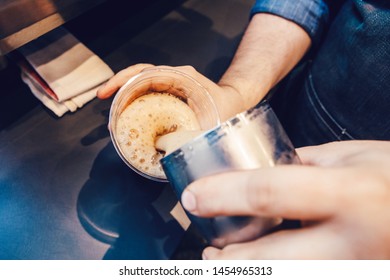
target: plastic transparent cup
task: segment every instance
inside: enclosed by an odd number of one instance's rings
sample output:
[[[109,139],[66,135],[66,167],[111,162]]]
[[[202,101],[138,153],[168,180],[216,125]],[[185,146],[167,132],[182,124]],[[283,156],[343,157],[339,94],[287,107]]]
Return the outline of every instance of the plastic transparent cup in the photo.
[[[156,67],[144,71],[133,77],[124,85],[120,89],[115,96],[110,109],[109,122],[110,134],[112,142],[117,152],[121,158],[132,170],[145,177],[154,181],[167,182],[165,175],[159,176],[147,172],[134,165],[126,156],[118,142],[117,127],[117,123],[120,116],[127,106],[133,102],[137,98],[147,94],[155,92],[166,93],[177,97],[188,105],[195,114],[200,126],[201,130],[208,130],[220,124],[220,120],[219,115],[213,100],[208,92],[203,86],[190,76],[182,72],[170,68]]]
[[[200,178],[210,175],[228,171],[255,169],[265,167],[272,167],[279,164],[299,164],[300,161],[291,142],[269,104],[265,100],[252,109],[239,114],[227,121],[189,142],[160,160],[165,173],[178,198],[180,198],[183,191],[190,183]],[[244,216],[234,217],[221,216],[212,218],[200,218],[187,213],[190,219],[210,245],[223,248],[227,244],[252,240],[262,235],[280,223],[281,219],[275,219],[259,217],[248,217]]]

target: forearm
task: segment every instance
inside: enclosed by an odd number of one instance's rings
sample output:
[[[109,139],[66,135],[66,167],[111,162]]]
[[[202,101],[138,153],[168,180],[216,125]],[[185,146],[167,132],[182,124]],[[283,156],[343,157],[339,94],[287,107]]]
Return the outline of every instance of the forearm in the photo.
[[[255,105],[264,98],[271,88],[277,84],[300,60],[309,48],[311,43],[309,35],[299,26],[292,22],[270,14],[261,13],[254,15],[245,33],[231,64],[219,82],[219,86],[230,87],[239,93],[243,102],[239,105],[245,110]]]

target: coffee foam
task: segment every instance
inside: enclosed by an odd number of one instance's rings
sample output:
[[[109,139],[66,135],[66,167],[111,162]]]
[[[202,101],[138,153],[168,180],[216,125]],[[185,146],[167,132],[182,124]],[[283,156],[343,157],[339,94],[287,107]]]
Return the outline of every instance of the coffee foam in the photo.
[[[165,154],[156,149],[155,145],[157,138],[163,135],[177,131],[187,131],[200,130],[200,126],[195,114],[186,103],[174,96],[167,93],[152,93],[139,97],[126,107],[124,111],[119,116],[116,127],[116,138],[122,154],[131,165],[142,172],[154,177],[165,178],[165,175],[159,161]]]

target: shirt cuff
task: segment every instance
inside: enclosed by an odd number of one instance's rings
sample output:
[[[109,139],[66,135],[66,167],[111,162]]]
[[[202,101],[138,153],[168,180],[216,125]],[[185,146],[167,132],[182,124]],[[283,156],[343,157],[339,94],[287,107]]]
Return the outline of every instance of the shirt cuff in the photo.
[[[302,27],[308,34],[311,37],[313,45],[316,45],[320,39],[323,32],[324,28],[328,21],[329,15],[329,11],[327,5],[321,0],[300,0],[290,1],[282,0],[278,1],[274,0],[257,0],[251,10],[250,17],[257,13],[267,13],[276,15],[282,17],[295,23]]]

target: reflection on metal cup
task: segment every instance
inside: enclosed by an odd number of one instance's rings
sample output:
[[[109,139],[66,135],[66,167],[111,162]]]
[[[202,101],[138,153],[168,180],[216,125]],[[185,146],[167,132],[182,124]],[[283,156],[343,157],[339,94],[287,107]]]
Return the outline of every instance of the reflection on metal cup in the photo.
[[[268,102],[264,101],[253,108],[239,114],[211,130],[192,140],[160,160],[165,173],[176,194],[180,198],[183,191],[190,183],[202,177],[228,171],[254,169],[264,167],[270,167],[280,164],[298,164],[300,161],[292,144]],[[223,216],[211,218],[202,218],[194,216],[188,213],[189,218],[202,233],[205,239],[212,245],[221,248],[228,244],[252,240],[260,236],[282,221],[281,220],[261,217],[248,217],[244,216],[230,217]]]

